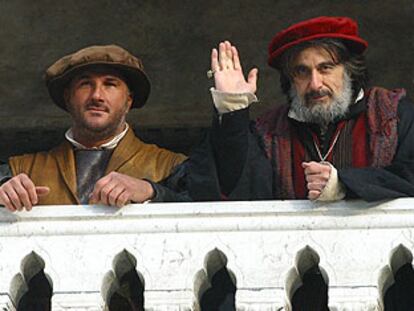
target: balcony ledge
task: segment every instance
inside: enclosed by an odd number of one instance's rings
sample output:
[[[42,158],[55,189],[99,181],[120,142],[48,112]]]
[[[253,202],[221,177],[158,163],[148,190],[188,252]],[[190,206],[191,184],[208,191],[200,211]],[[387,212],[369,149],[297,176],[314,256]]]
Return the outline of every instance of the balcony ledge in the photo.
[[[320,255],[320,265],[326,270],[329,277],[329,299],[331,310],[376,310],[378,306],[378,276],[381,269],[388,264],[390,251],[400,243],[414,250],[414,199],[409,198],[372,203],[357,201],[343,201],[335,203],[318,203],[307,201],[267,201],[135,204],[120,209],[102,206],[39,206],[28,212],[11,213],[0,208],[0,307],[12,308],[8,293],[11,279],[20,271],[20,261],[33,250],[45,261],[45,271],[53,281],[53,310],[102,310],[103,306],[100,290],[104,274],[111,269],[111,264],[115,255],[126,248],[137,260],[137,268],[145,278],[145,302],[147,310],[191,310],[194,298],[193,289],[194,274],[203,267],[204,256],[212,249],[218,248],[228,257],[227,267],[233,271],[237,279],[237,305],[239,310],[275,310],[285,306],[286,298],[284,284],[287,271],[294,266],[295,253],[306,245],[310,246]]]

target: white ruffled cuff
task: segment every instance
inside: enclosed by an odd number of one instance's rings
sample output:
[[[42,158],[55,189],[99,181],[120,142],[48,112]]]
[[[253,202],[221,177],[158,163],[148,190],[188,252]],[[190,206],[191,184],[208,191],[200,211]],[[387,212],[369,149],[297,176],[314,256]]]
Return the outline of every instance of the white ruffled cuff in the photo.
[[[223,92],[219,91],[212,87],[210,89],[215,107],[220,115],[226,113],[247,108],[251,104],[258,101],[257,97],[252,93],[246,92],[248,93],[231,93]]]
[[[341,200],[345,197],[345,193],[346,194],[344,185],[339,181],[337,171],[335,167],[329,163],[331,167],[331,172],[330,176],[326,185],[322,191],[320,196],[315,200],[320,201],[336,201]]]

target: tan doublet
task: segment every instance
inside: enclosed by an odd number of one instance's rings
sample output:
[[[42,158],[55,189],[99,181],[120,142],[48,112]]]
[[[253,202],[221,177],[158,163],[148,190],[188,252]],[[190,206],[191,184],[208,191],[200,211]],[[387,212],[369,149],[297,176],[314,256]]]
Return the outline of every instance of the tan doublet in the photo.
[[[47,152],[41,152],[12,157],[8,160],[14,177],[21,173],[27,174],[36,186],[48,186],[51,192],[46,196],[39,198],[39,204],[43,205],[62,204],[80,204],[77,194],[76,175],[76,167],[74,153],[72,146],[67,140],[55,148]],[[137,178],[144,178],[157,182],[169,176],[174,167],[183,162],[186,158],[184,155],[175,153],[158,147],[155,145],[145,144],[134,135],[133,131],[129,129],[126,135],[119,143],[112,154],[105,172],[105,175],[113,171]]]

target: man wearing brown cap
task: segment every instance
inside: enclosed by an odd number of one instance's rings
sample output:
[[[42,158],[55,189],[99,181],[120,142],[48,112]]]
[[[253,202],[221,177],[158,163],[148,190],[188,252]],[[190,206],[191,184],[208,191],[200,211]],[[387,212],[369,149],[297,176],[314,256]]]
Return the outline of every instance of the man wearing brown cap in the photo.
[[[305,199],[334,201],[346,198],[361,198],[369,201],[390,198],[414,196],[414,107],[407,98],[403,89],[391,90],[375,87],[368,87],[367,71],[363,53],[369,44],[359,36],[356,22],[346,17],[318,17],[295,24],[276,34],[269,46],[268,64],[279,71],[281,87],[287,98],[287,104],[279,104],[249,126],[249,105],[257,100],[255,94],[258,69],[251,69],[246,80],[242,71],[237,50],[229,41],[220,43],[218,50],[214,49],[211,54],[211,68],[207,75],[214,76],[215,84],[212,94],[217,113],[213,121],[210,155],[204,159],[205,172],[214,172],[211,180],[218,179],[218,183],[210,182],[210,192],[201,199],[218,199],[223,196],[229,199]]]
[[[126,116],[130,109],[143,107],[150,93],[150,84],[140,60],[119,46],[91,46],[64,57],[49,67],[46,73],[46,83],[51,97],[55,104],[69,113],[72,119],[72,126],[66,133],[64,142],[50,151],[11,157],[1,179],[0,196],[0,203],[12,211],[25,209],[30,210],[35,204],[81,204],[96,203],[122,207],[129,202],[143,202],[153,198],[157,194],[154,183],[166,178],[176,166],[185,160],[185,156],[144,143],[138,139],[125,120]]]

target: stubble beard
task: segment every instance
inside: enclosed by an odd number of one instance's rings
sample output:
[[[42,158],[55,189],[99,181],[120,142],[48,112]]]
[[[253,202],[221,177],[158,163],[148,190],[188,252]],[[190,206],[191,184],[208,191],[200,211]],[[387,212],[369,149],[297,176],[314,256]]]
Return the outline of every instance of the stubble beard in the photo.
[[[82,140],[91,141],[99,141],[103,140],[108,139],[116,135],[120,127],[126,123],[125,118],[127,111],[127,103],[125,103],[125,109],[114,114],[107,120],[104,124],[98,125],[93,122],[88,121],[84,115],[72,116],[73,121],[73,125],[72,127],[77,136],[82,138]]]
[[[303,122],[314,123],[322,125],[326,125],[345,116],[349,109],[352,97],[352,84],[350,76],[344,71],[343,84],[343,89],[338,96],[333,95],[330,100],[330,104],[315,104],[311,106],[307,105],[306,95],[303,97],[299,96],[294,86],[291,87],[289,94],[291,99],[290,106],[290,110],[293,112],[297,119]]]

